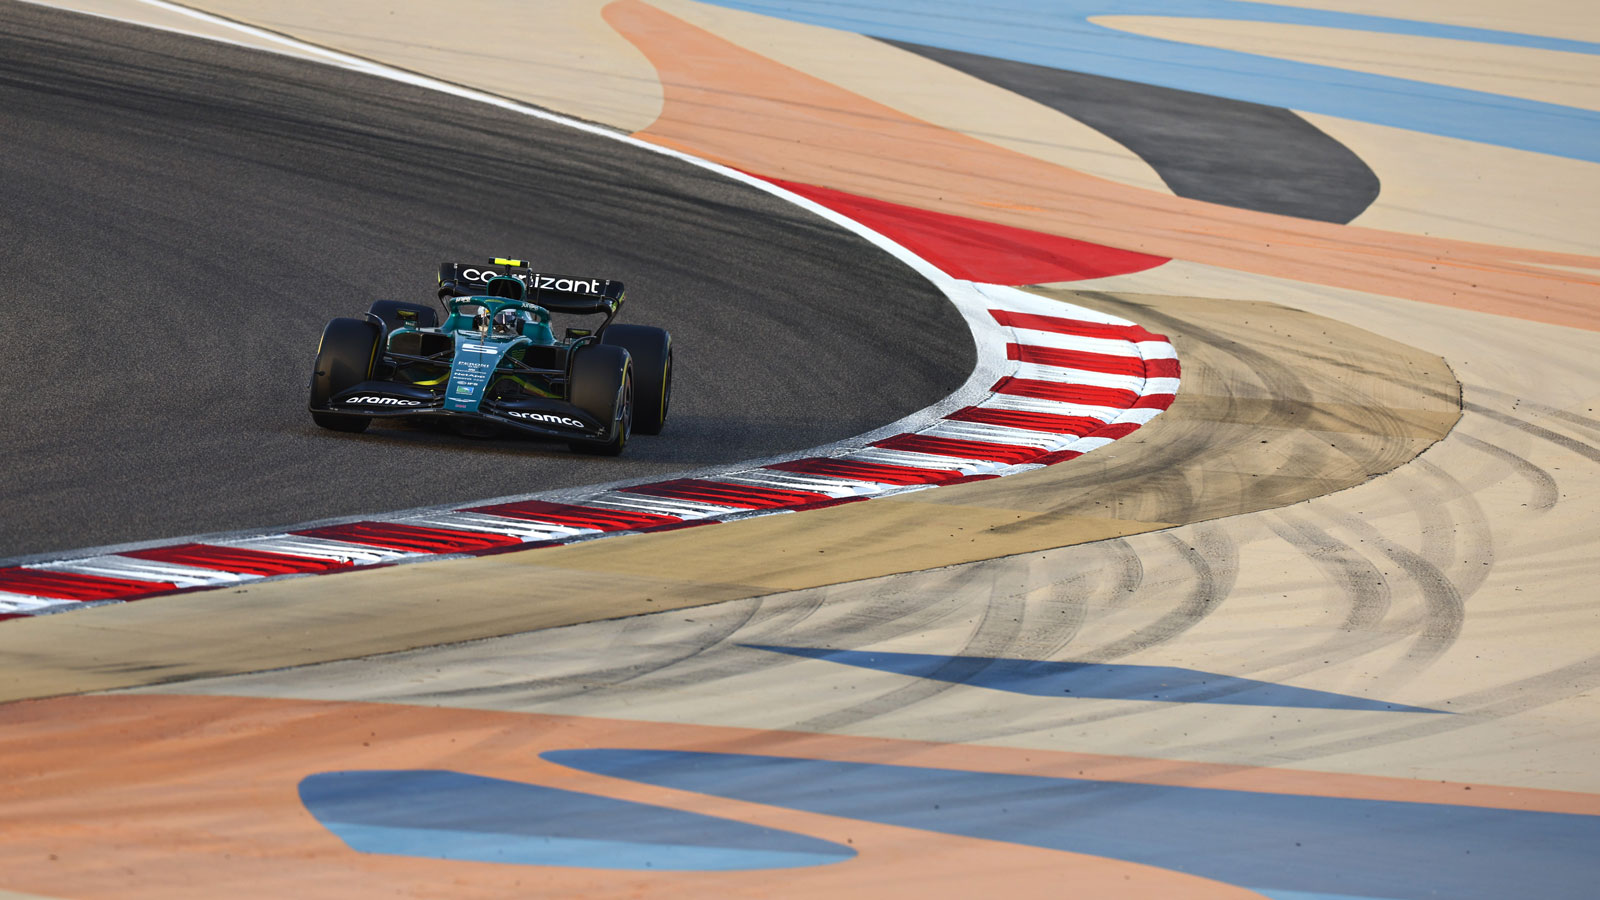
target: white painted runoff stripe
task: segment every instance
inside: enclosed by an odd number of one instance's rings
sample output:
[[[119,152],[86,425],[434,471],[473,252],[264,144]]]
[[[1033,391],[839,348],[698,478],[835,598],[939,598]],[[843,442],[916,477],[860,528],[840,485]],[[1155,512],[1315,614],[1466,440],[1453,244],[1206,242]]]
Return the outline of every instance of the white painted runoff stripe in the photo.
[[[722,482],[736,485],[745,484],[761,487],[817,492],[833,498],[864,496],[881,492],[880,483],[850,479],[823,478],[762,469],[754,469],[728,475],[717,479]]]
[[[623,492],[618,491],[602,494],[583,502],[587,506],[674,516],[685,520],[706,518],[747,511],[745,507],[706,503],[648,494]]]
[[[999,394],[979,404],[977,408],[1008,410],[1022,412],[1034,412],[1058,415],[1079,416],[1097,419],[1106,423],[1112,422],[1126,410],[1114,407],[1082,405],[1066,401],[1060,401],[1016,395]]]
[[[250,549],[292,556],[328,559],[359,565],[367,565],[398,560],[418,554],[361,544],[287,534],[280,534],[227,543],[225,546],[243,549]]]
[[[34,615],[49,611],[81,607],[81,602],[76,600],[43,598],[5,592],[0,592],[0,614],[21,614]]]
[[[1067,367],[1048,366],[1030,363],[1018,363],[1012,377],[1022,380],[1041,381],[1079,385],[1088,387],[1120,389],[1140,392],[1147,379],[1134,375],[1125,375],[1092,371]]]
[[[1032,346],[1045,347],[1112,356],[1126,356],[1135,355],[1134,348],[1130,347],[1136,342],[1126,340],[1083,336],[1054,332],[1012,327],[1016,343]]]
[[[243,581],[247,576],[216,570],[147,561],[111,555],[93,557],[37,566],[39,570],[82,574],[113,578],[171,583],[180,588],[196,587]]]
[[[490,515],[472,512],[459,511],[448,513],[421,515],[395,520],[403,524],[435,528],[486,532],[516,536],[525,541],[557,540],[590,534],[599,533],[597,529],[573,527]]]
[[[997,464],[984,460],[974,460],[940,455],[880,448],[869,448],[850,454],[845,459],[877,464],[921,469],[948,470],[965,475],[981,474],[993,470]]]
[[[1070,439],[1075,439],[1079,434],[1065,439],[1062,435],[984,423],[950,421],[941,423],[927,430],[923,434],[955,440],[973,441],[1004,446],[1036,448],[1042,452],[1061,448]]]

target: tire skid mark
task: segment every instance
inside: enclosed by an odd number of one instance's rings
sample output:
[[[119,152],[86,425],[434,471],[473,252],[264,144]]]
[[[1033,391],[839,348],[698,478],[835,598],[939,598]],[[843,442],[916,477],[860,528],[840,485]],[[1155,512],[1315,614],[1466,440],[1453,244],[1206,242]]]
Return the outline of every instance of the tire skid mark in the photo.
[[[471,687],[407,688],[383,699],[419,703],[455,704],[503,708],[557,701],[599,690],[628,690],[631,685],[696,665],[696,659],[723,642],[729,636],[749,626],[761,613],[760,603],[754,599],[726,603],[720,608],[729,615],[689,620],[707,626],[686,639],[661,640],[662,623],[652,615],[630,617],[613,621],[615,629],[604,648],[585,657],[582,672],[559,671],[533,678],[520,677],[523,670],[513,663],[499,669],[488,641],[474,641],[454,646],[480,648],[484,659]],[[402,660],[427,654],[431,647],[388,655],[388,660]],[[588,660],[621,658],[625,662],[600,668],[588,668]]]
[[[705,653],[726,643],[730,637],[749,625],[760,612],[759,603],[745,602],[735,608],[729,622],[696,616],[690,620],[692,613],[684,615],[684,621],[706,625],[685,648],[673,657],[629,673],[615,683],[623,685],[657,671],[685,664],[700,665]],[[627,653],[627,642],[619,642],[618,650]]]
[[[614,697],[646,696],[681,686],[703,687],[746,677],[754,664],[768,670],[807,663],[803,658],[744,648],[741,644],[797,644],[819,647],[858,646],[862,641],[891,642],[920,634],[957,614],[967,616],[971,611],[955,603],[906,602],[906,597],[922,597],[926,593],[913,584],[869,604],[835,603],[835,586],[720,604],[714,614],[707,610],[669,612],[611,623],[618,631],[611,644],[633,655],[635,664],[541,684],[513,685],[515,706],[559,700],[602,688]],[[950,598],[972,591],[988,597],[997,579],[980,569],[959,572],[956,585],[942,584],[941,595]],[[662,647],[663,618],[683,623],[722,618],[738,620],[734,628],[719,624],[685,634],[681,627],[670,629],[669,647]],[[648,640],[634,645],[627,641],[635,622]],[[955,685],[935,683],[941,691]]]
[[[1398,569],[1416,586],[1422,609],[1416,619],[1414,642],[1405,656],[1413,666],[1425,665],[1441,656],[1455,642],[1464,624],[1464,605],[1461,594],[1446,573],[1419,553],[1404,546],[1358,516],[1331,508],[1325,513],[1342,527],[1359,536]],[[1385,571],[1386,579],[1392,576]]]
[[[1187,567],[1193,581],[1182,600],[1153,622],[1111,643],[1080,654],[1081,658],[1098,662],[1115,660],[1172,640],[1186,632],[1215,611],[1232,590],[1238,574],[1238,555],[1236,546],[1224,530],[1212,525],[1203,524],[1195,527],[1195,544],[1191,545],[1181,536],[1168,532],[1159,536]],[[1170,583],[1157,582],[1150,585],[1153,591],[1163,594]],[[1182,580],[1182,573],[1172,581]]]
[[[625,688],[659,672],[685,667],[697,672],[712,670],[719,664],[714,658],[708,659],[705,655],[715,648],[726,645],[730,638],[751,624],[761,612],[761,605],[755,601],[744,601],[733,606],[730,610],[729,622],[722,622],[721,617],[710,619],[689,613],[682,617],[685,624],[707,624],[704,628],[697,630],[690,639],[679,643],[679,649],[671,656],[652,660],[649,665],[638,667],[609,682],[609,686]],[[618,640],[616,649],[626,655],[633,644],[629,641]],[[708,680],[717,680],[728,675],[699,676]],[[631,628],[626,628],[623,637],[630,636]]]
[[[1140,556],[1126,538],[1116,538],[1101,545],[1102,551],[1111,556],[1114,569],[1107,569],[1116,572],[1116,577],[1110,588],[1111,593],[1108,605],[1116,607],[1125,606],[1139,590],[1144,578],[1144,566]]]
[[[1023,585],[1033,584],[1038,586],[1022,594],[1024,627],[1022,635],[1009,652],[1017,658],[1030,659],[1052,659],[1062,652],[1076,639],[1088,617],[1088,603],[1095,590],[1090,584],[1103,580],[1081,572],[1073,572],[1063,579],[1053,579],[1046,559],[1020,559],[1027,566]]]
[[[1530,508],[1539,513],[1553,509],[1560,499],[1559,488],[1555,479],[1549,472],[1520,455],[1504,447],[1459,431],[1455,438],[1464,445],[1500,461],[1513,473],[1528,482],[1530,487]]]
[[[1341,629],[1348,632],[1372,630],[1379,625],[1390,609],[1393,593],[1376,566],[1347,543],[1338,539],[1290,510],[1281,510],[1264,520],[1267,527],[1281,539],[1302,553],[1327,576],[1342,594],[1348,607]]]
[[[961,682],[975,678],[991,665],[993,657],[1004,656],[1021,634],[1026,602],[1018,595],[994,591],[995,582],[1004,576],[1004,566],[992,574],[973,566],[974,580],[988,580],[987,591],[978,585],[978,595],[991,598],[981,606],[978,620],[961,649],[926,676],[904,682],[886,692],[838,710],[795,723],[792,728],[799,731],[837,732],[889,713],[894,713],[942,694],[962,687]]]
[[[956,598],[967,596],[989,596],[993,591],[995,577],[977,566],[943,571],[943,577],[937,579],[939,586],[936,593],[928,590],[920,583],[924,578],[915,578],[880,599],[884,602],[830,605],[828,618],[818,622],[816,628],[798,633],[798,639],[819,646],[833,646],[833,643],[815,643],[821,641],[849,644],[857,640],[858,635],[869,635],[878,642],[898,639],[941,627],[944,622],[967,614]],[[821,591],[827,600],[832,600],[847,590],[844,586],[832,586]],[[797,639],[792,632],[783,636],[788,640]],[[951,605],[931,601],[949,600]],[[784,642],[762,637],[770,643]]]
[[[1370,673],[1373,685],[1391,689],[1408,681],[1453,643],[1465,619],[1465,600],[1481,586],[1490,567],[1469,565],[1457,558],[1456,534],[1468,536],[1468,559],[1476,552],[1492,555],[1493,542],[1476,501],[1455,481],[1431,466],[1424,470],[1425,458],[1392,476],[1417,526],[1407,539],[1415,539],[1421,548],[1413,553],[1391,531],[1380,533],[1363,518],[1318,507],[1279,510],[1262,520],[1266,527],[1316,565],[1352,604],[1340,634],[1309,646],[1254,660],[1254,672],[1270,671],[1280,678],[1310,673],[1337,660],[1349,660],[1406,640],[1414,644],[1402,660],[1384,671]],[[1399,601],[1420,603],[1420,613],[1392,613]],[[1399,566],[1407,577],[1397,580],[1384,572],[1383,566]],[[1354,536],[1354,543],[1334,536],[1330,527]],[[1304,515],[1314,515],[1327,521],[1327,528],[1307,520]],[[1454,510],[1465,500],[1470,513],[1462,517]],[[1356,547],[1371,547],[1370,555]],[[1371,602],[1381,596],[1381,605]]]
[[[733,604],[727,615],[746,624],[731,638],[722,638],[714,653],[683,655],[686,663],[667,671],[650,664],[650,677],[635,686],[618,683],[605,685],[622,697],[692,686],[698,688],[749,676],[753,665],[767,672],[808,660],[728,644],[782,644],[824,648],[880,645],[916,639],[933,628],[962,628],[952,621],[977,621],[965,629],[965,645],[943,669],[948,681],[919,678],[820,717],[783,722],[781,727],[802,730],[829,730],[865,723],[957,689],[959,678],[977,676],[993,658],[1047,658],[1069,645],[1086,615],[1085,591],[1095,578],[1077,567],[1053,581],[1054,564],[1047,559],[1012,558],[987,571],[982,568],[963,569],[951,584],[951,570],[923,574],[936,583],[937,601],[918,600],[931,594],[922,584],[904,584],[865,603],[834,602],[833,589],[825,588]],[[984,597],[980,605],[964,601],[967,596]],[[812,616],[818,608],[834,616]]]
[[[1416,472],[1434,486],[1434,497],[1430,499],[1408,495],[1420,526],[1422,556],[1449,576],[1463,603],[1483,586],[1494,566],[1496,543],[1482,506],[1471,491],[1450,473],[1424,456],[1414,462]]]
[[[1290,566],[1294,571],[1314,570],[1339,585],[1347,608],[1339,630],[1306,646],[1286,646],[1276,634],[1267,636],[1239,658],[1250,660],[1245,674],[1266,680],[1282,681],[1316,673],[1331,665],[1355,660],[1414,637],[1410,629],[1398,630],[1387,621],[1395,599],[1392,586],[1372,557],[1352,543],[1335,536],[1332,530],[1338,526],[1311,520],[1322,518],[1316,507],[1301,507],[1293,513],[1281,509],[1258,519],[1270,533],[1304,555],[1310,567]],[[1315,590],[1317,585],[1296,584],[1295,591]],[[1347,577],[1354,583],[1339,584]]]
[[[388,699],[455,705],[449,701],[471,701],[462,705],[483,705],[493,698],[492,708],[513,708],[572,698],[598,690],[628,691],[665,673],[676,674],[679,669],[693,670],[699,657],[750,623],[759,611],[754,601],[738,601],[725,605],[729,616],[703,620],[706,626],[687,638],[661,639],[662,623],[649,615],[617,620],[606,647],[585,659],[579,672],[560,670],[534,678],[521,677],[521,670],[490,668],[480,669],[471,687],[444,687],[405,693]],[[588,658],[621,658],[626,662],[600,668],[588,668]],[[487,660],[480,665],[492,665],[494,660],[485,654]]]
[[[753,617],[761,625],[783,631],[797,630],[808,622],[819,612],[824,610],[826,603],[824,590],[802,592],[803,596],[799,602],[781,603],[773,603],[770,596],[762,596],[751,599],[756,608]],[[763,618],[770,612],[770,620]]]
[[[1120,569],[1077,559],[1084,555],[1103,557],[1108,544],[1074,547],[1063,553],[991,561],[990,592],[974,592],[975,586],[962,570],[986,568],[969,566],[884,579],[888,583],[909,580],[931,582],[941,596],[950,598],[955,616],[978,616],[979,623],[953,655],[952,667],[974,667],[968,676],[980,673],[988,658],[1052,659],[1065,651],[1076,639],[1095,608],[1111,607],[1110,598],[1140,584],[1144,564],[1120,540],[1121,550],[1114,555],[1124,563]],[[900,597],[877,593],[863,605],[881,610],[874,618],[900,627],[862,631],[852,627],[834,628],[825,633],[784,634],[783,642],[813,646],[876,646],[922,633],[923,628],[907,629],[905,620],[891,613],[900,606]],[[852,718],[798,723],[792,726],[800,730],[858,725],[946,693],[958,685],[919,679],[851,708]],[[1021,733],[1030,729],[1010,727],[1000,720],[987,726],[997,734]],[[1084,575],[1115,570],[1114,579]],[[1018,589],[1010,592],[999,587],[1017,579]],[[910,593],[916,595],[926,592],[920,583]],[[944,674],[954,678],[959,669],[950,667]],[[867,617],[858,616],[846,620],[853,623]]]
[[[607,688],[629,693],[647,694],[656,687],[650,681],[661,678],[668,684],[686,683],[713,684],[737,677],[738,671],[727,664],[730,657],[719,656],[715,651],[733,649],[734,637],[758,622],[763,610],[758,598],[729,604],[728,616],[708,617],[693,609],[670,615],[677,619],[676,638],[671,655],[653,659],[638,670],[607,683]],[[629,652],[629,642],[618,640],[618,651]],[[690,631],[689,625],[699,626]]]
[[[1468,400],[1463,403],[1463,410],[1481,415],[1586,458],[1592,462],[1600,463],[1600,448],[1593,444],[1565,435],[1523,418]],[[1474,393],[1479,389],[1470,386],[1469,393]]]
[[[945,582],[937,586],[939,593],[949,598],[958,614],[970,605],[956,597],[985,596],[979,623],[959,655],[969,658],[952,660],[952,666],[976,666],[968,675],[977,675],[986,664],[971,657],[995,658],[1050,659],[1065,649],[1075,638],[1086,621],[1093,598],[1103,596],[1106,589],[1092,586],[1101,580],[1093,575],[1106,569],[1100,566],[1075,567],[1063,577],[1056,577],[1054,564],[1047,558],[1021,557],[994,561],[1001,569],[991,583],[1017,578],[1017,591],[969,595],[970,585],[963,583],[958,589]],[[924,624],[915,625],[892,613],[897,607],[893,597],[882,597],[880,623],[897,625],[892,631],[883,627],[866,631],[837,627],[810,633],[782,632],[782,642],[827,647],[886,643],[924,633]],[[890,692],[857,712],[866,713],[856,723],[898,708],[897,698],[915,702],[950,690],[957,685],[932,680]],[[1006,626],[1006,613],[1014,613],[1015,624],[1003,628],[989,627],[990,620]],[[921,573],[942,581],[944,573]]]
[[[1474,393],[1500,398],[1508,402],[1512,408],[1522,408],[1541,415],[1559,419],[1573,426],[1600,434],[1600,418],[1586,416],[1564,409],[1528,400],[1517,395],[1476,385],[1473,389]]]

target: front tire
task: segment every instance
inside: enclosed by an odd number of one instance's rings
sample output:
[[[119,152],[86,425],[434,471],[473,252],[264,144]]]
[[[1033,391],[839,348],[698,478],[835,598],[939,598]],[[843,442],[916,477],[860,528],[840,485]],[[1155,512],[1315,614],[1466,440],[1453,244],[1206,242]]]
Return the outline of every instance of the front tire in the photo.
[[[634,431],[646,435],[660,434],[666,419],[671,398],[672,380],[672,351],[670,334],[666,330],[647,326],[618,324],[607,327],[602,336],[602,344],[620,346],[627,350],[633,362],[635,383]]]
[[[600,441],[575,440],[568,443],[573,451],[588,454],[610,456],[620,455],[633,429],[634,405],[634,383],[632,362],[627,351],[619,346],[600,344],[581,348],[574,357],[570,382],[571,402],[598,420],[611,423],[608,438]]]
[[[370,417],[340,413],[318,411],[326,408],[333,397],[370,378],[376,361],[379,336],[378,327],[369,321],[350,318],[335,318],[326,326],[320,343],[310,387],[309,405],[314,422],[321,427],[341,432],[360,433],[370,425]]]

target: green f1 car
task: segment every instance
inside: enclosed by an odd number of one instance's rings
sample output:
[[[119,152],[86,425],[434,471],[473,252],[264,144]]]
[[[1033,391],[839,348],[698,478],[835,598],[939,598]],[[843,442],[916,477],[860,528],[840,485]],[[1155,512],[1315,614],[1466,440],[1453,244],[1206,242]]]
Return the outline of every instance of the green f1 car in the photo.
[[[385,300],[374,302],[364,319],[335,318],[324,328],[311,381],[309,408],[315,424],[338,431],[363,432],[373,418],[419,418],[445,422],[461,433],[477,437],[512,432],[565,440],[577,452],[611,455],[620,454],[632,433],[657,434],[662,429],[671,399],[672,353],[670,334],[661,328],[613,323],[624,300],[624,284],[615,280],[537,274],[522,260],[494,258],[489,265],[445,263],[440,266],[438,294],[445,320],[432,306]],[[552,313],[574,316],[605,316],[596,328],[567,327],[559,339],[552,328]]]

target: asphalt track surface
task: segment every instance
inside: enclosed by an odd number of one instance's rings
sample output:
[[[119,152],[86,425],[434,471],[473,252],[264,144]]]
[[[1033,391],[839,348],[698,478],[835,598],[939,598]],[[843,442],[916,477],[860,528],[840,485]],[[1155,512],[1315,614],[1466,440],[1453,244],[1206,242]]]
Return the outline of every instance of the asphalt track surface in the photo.
[[[952,307],[924,281],[868,243],[769,195],[671,158],[517,114],[322,65],[32,6],[0,3],[0,183],[5,185],[0,224],[0,296],[11,314],[0,320],[6,425],[0,436],[7,487],[0,499],[0,557],[277,525],[676,472],[818,445],[873,429],[929,404],[956,388],[975,364],[970,335]],[[622,320],[664,326],[674,334],[676,377],[673,412],[661,437],[635,439],[621,460],[575,456],[558,444],[521,439],[474,440],[407,426],[345,436],[315,428],[304,409],[311,356],[327,318],[361,314],[374,298],[430,301],[437,262],[523,254],[549,272],[619,278],[630,286]]]

